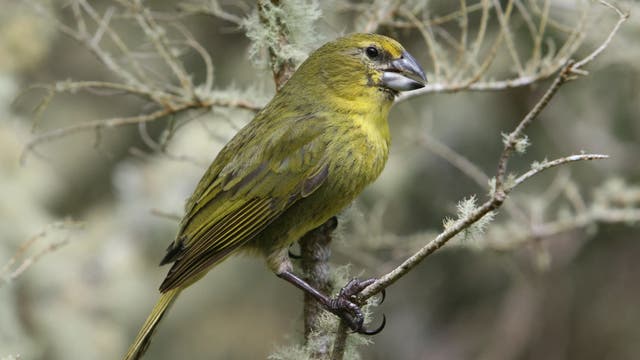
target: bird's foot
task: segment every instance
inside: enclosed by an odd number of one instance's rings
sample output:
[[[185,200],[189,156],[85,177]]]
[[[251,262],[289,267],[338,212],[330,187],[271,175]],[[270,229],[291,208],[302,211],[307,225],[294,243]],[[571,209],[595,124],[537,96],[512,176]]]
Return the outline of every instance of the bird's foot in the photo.
[[[328,311],[336,315],[346,322],[350,329],[355,332],[366,335],[375,335],[382,331],[386,323],[386,318],[383,314],[382,324],[377,329],[369,330],[364,327],[364,316],[358,303],[357,295],[364,289],[375,282],[375,278],[362,281],[357,279],[353,279],[342,288],[337,296],[330,299],[326,305]],[[384,300],[384,290],[381,298]]]

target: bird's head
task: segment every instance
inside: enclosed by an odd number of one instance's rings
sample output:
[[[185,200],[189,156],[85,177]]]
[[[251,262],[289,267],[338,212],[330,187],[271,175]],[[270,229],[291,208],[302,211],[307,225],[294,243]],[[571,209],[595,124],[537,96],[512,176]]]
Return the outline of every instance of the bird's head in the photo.
[[[424,71],[412,55],[408,52],[395,40],[385,36],[374,34],[363,34],[359,33],[346,36],[327,43],[311,54],[307,60],[303,63],[290,81],[299,82],[295,87],[314,87],[321,88],[343,99],[352,99],[358,101],[371,101],[380,100],[384,102],[391,102],[400,91],[413,90],[424,87],[427,81]]]

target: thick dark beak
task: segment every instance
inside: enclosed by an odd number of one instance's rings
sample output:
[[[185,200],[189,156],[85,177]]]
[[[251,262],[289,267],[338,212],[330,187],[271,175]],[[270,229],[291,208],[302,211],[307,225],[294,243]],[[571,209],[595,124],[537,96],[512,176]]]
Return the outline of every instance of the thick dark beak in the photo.
[[[399,59],[392,60],[384,70],[382,78],[382,84],[386,87],[398,91],[405,91],[418,89],[424,87],[427,82],[427,79],[424,71],[415,59],[406,51],[404,51]]]

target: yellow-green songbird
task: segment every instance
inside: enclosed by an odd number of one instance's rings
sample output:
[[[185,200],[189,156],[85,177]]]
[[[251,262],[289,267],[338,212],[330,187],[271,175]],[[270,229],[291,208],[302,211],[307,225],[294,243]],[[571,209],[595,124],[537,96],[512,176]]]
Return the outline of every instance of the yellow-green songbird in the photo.
[[[161,296],[124,359],[138,359],[147,347],[153,330],[180,292],[204,276],[208,270],[234,253],[248,251],[264,256],[270,269],[279,276],[311,294],[330,311],[346,319],[355,331],[362,331],[362,316],[357,306],[344,297],[332,299],[314,289],[293,273],[288,253],[289,246],[309,231],[321,225],[344,208],[370,183],[380,175],[388,156],[390,138],[387,117],[397,92],[422,88],[426,82],[425,74],[414,58],[396,40],[376,34],[352,34],[327,43],[311,54],[264,109],[221,150],[200,181],[186,206],[186,212],[175,241],[170,245],[161,264],[174,263],[160,287]]]

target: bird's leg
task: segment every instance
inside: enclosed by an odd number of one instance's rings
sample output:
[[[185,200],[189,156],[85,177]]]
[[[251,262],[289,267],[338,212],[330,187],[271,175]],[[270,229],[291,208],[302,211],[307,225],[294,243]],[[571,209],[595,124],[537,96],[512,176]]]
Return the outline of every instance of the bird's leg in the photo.
[[[291,283],[309,294],[322,304],[325,308],[345,321],[354,332],[369,335],[374,335],[380,332],[384,327],[387,319],[383,317],[383,321],[380,327],[374,330],[368,330],[363,327],[364,317],[356,299],[357,294],[365,288],[375,282],[375,279],[361,281],[357,279],[353,279],[342,288],[336,297],[331,298],[323,294],[290,271],[284,271],[276,274],[281,278]]]

